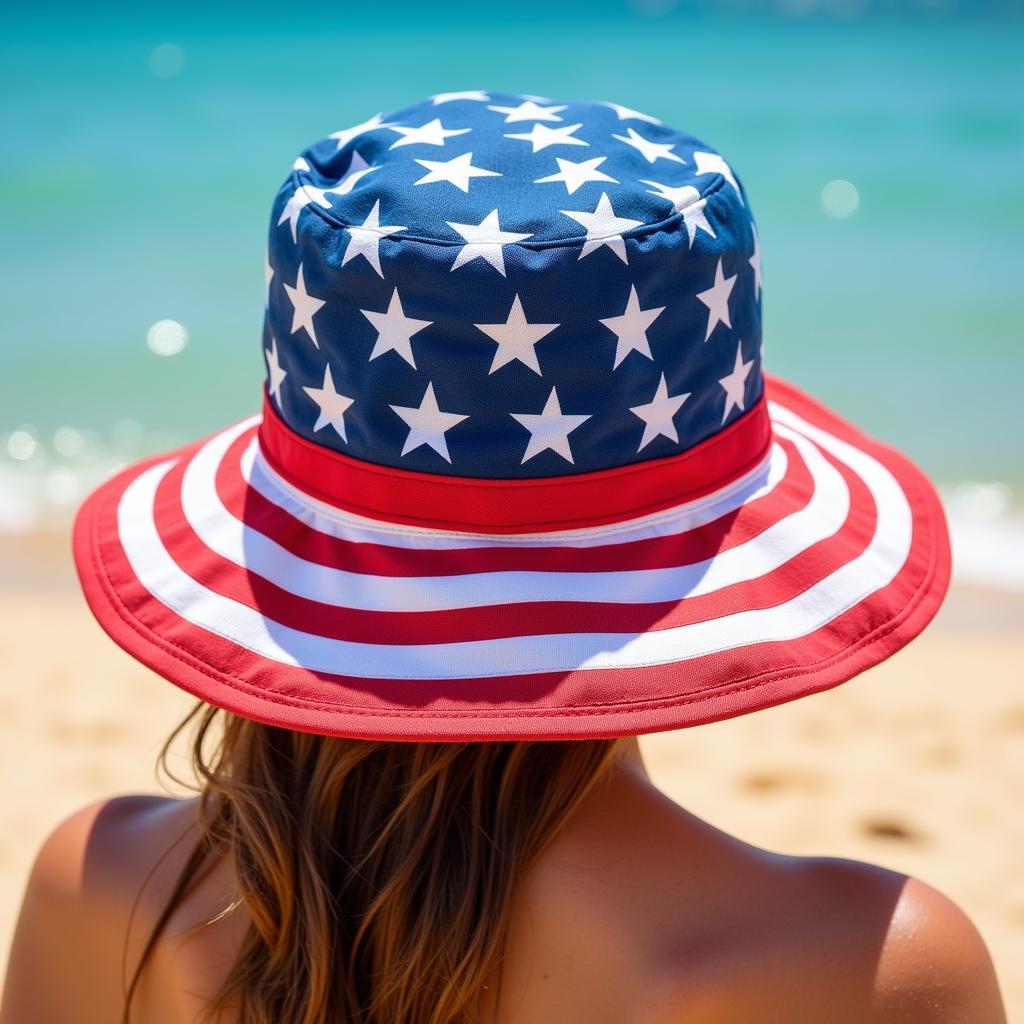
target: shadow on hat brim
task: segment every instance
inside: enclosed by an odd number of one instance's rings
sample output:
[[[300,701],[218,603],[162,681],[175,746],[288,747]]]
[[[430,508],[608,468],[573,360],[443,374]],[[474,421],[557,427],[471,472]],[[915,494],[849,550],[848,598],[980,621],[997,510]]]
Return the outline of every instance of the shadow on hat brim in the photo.
[[[947,590],[951,560],[946,526],[938,496],[927,478],[901,454],[872,440],[791,385],[770,377],[766,386],[775,438],[769,458],[753,474],[713,495],[624,523],[552,534],[480,535],[421,529],[352,515],[296,492],[264,463],[256,450],[254,418],[186,448],[133,465],[96,489],[77,514],[73,554],[88,604],[107,633],[137,660],[204,701],[266,724],[329,735],[404,741],[527,740],[614,737],[697,725],[743,714],[835,686],[891,655],[920,632],[935,614]]]

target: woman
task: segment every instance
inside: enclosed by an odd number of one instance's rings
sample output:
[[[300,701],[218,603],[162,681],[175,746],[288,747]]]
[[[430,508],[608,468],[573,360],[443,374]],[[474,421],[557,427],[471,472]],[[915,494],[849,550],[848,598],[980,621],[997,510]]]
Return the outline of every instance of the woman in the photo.
[[[837,685],[904,646],[933,616],[948,584],[949,549],[936,493],[916,468],[785,383],[762,375],[760,249],[744,191],[728,164],[705,144],[617,103],[557,103],[507,94],[449,93],[330,136],[299,156],[274,205],[268,254],[264,413],[184,450],[130,468],[91,496],[76,521],[74,553],[86,595],[101,624],[123,648],[201,700],[192,715],[198,798],[121,797],[81,811],[49,837],[32,872],[9,969],[2,1023],[84,1021],[414,1024],[588,1022],[997,1022],[1005,1019],[989,957],[973,925],[944,897],[921,883],[871,865],[758,851],[684,812],[650,785],[634,737],[745,713]]]

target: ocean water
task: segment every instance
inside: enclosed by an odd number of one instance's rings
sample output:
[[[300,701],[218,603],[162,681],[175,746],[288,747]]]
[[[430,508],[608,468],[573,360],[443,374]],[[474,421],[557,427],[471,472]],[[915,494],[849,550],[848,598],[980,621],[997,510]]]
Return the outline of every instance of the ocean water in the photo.
[[[38,8],[10,22],[0,42],[0,303],[0,532],[64,522],[87,488],[123,461],[200,436],[259,407],[264,237],[270,200],[298,150],[315,138],[429,93],[467,88],[506,89],[551,96],[614,99],[687,129],[724,151],[744,181],[758,220],[764,260],[767,367],[807,388],[873,433],[905,449],[941,484],[954,523],[963,578],[1024,588],[1022,412],[1024,349],[1024,16],[1016,2],[965,5],[946,0],[880,6],[865,0],[804,0],[720,5],[638,0],[627,3],[433,5],[394,2],[374,8],[195,7]],[[184,326],[183,333],[150,331],[162,319]]]

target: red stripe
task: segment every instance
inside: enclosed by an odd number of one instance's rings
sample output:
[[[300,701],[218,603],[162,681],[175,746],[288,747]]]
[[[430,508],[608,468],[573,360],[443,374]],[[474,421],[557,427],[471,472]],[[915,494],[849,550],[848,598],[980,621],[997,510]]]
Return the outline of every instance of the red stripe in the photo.
[[[875,526],[874,503],[866,486],[844,466],[836,464],[851,491],[851,515],[836,534],[809,547],[773,573],[683,600],[652,603],[620,602],[537,601],[420,612],[383,612],[348,608],[299,597],[251,571],[238,566],[208,549],[188,525],[180,501],[180,486],[185,467],[179,463],[163,478],[156,493],[155,526],[172,558],[185,573],[221,595],[249,606],[271,621],[317,636],[383,645],[447,643],[528,635],[599,632],[627,633],[663,629],[726,615],[740,610],[771,606],[785,602],[860,553],[869,541]],[[402,585],[397,579],[391,586],[400,589]]]
[[[342,509],[386,521],[439,529],[503,533],[560,530],[617,522],[693,500],[724,487],[757,466],[766,457],[773,437],[764,397],[735,422],[704,442],[678,455],[600,471],[550,478],[498,480],[421,473],[369,463],[320,446],[290,430],[265,394],[263,416],[259,431],[261,450],[273,469],[303,492]]]
[[[788,454],[786,475],[771,492],[690,531],[618,543],[611,533],[607,545],[486,546],[452,549],[413,548],[348,540],[317,531],[249,486],[241,474],[240,460],[252,437],[248,432],[233,443],[217,469],[215,485],[218,497],[232,515],[297,556],[328,567],[381,576],[433,576],[495,571],[608,571],[666,567],[697,562],[745,542],[767,529],[781,516],[791,514],[806,506],[813,490],[813,479],[789,439],[776,439]]]

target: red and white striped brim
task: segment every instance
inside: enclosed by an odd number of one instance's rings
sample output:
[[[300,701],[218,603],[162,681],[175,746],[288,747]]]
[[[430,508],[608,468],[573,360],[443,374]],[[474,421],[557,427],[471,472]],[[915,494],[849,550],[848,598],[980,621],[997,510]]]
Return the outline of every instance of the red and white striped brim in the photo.
[[[366,466],[367,480],[339,474],[351,501],[307,475],[299,485],[274,446],[300,441],[259,430],[259,418],[244,421],[184,450],[133,466],[102,486],[84,505],[75,526],[75,556],[88,601],[105,630],[130,653],[190,693],[232,712],[273,725],[332,735],[395,740],[483,740],[609,737],[694,725],[737,715],[836,685],[894,652],[919,632],[936,612],[948,583],[950,556],[942,509],[929,481],[900,454],[869,439],[796,389],[769,378],[766,403],[766,442],[755,464],[708,492],[638,514],[615,510],[595,525],[585,515],[597,492],[629,494],[622,478],[572,479],[581,525],[525,529],[482,519],[477,530],[466,525],[475,503],[458,478],[431,477],[423,504],[452,510],[448,524],[421,525],[417,507],[383,517],[375,491],[397,486],[401,502],[417,501],[398,471]],[[518,481],[496,508],[545,507],[550,481]]]

